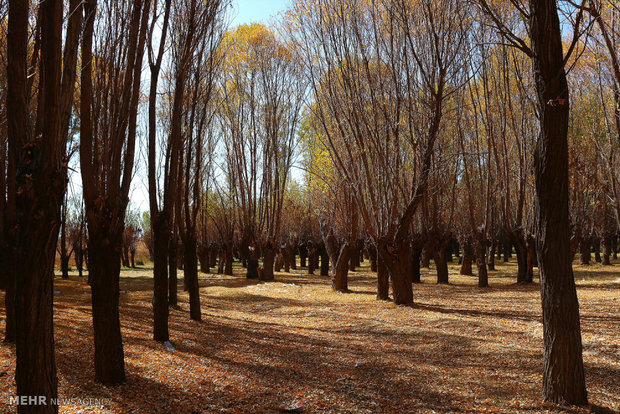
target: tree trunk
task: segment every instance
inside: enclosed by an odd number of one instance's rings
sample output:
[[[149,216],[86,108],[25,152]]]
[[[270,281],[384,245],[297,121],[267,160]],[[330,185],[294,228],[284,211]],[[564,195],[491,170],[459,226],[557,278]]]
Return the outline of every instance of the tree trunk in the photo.
[[[247,257],[247,261],[246,276],[247,279],[257,279],[259,278],[258,269],[259,261],[257,257],[253,257],[253,254],[252,257]]]
[[[212,244],[209,248],[209,267],[217,267],[217,264],[219,249],[215,244]]]
[[[518,268],[517,283],[528,283],[527,276],[527,253],[526,242],[522,233],[520,232],[515,232],[513,236],[513,244],[516,252]]]
[[[61,270],[61,274],[63,279],[69,279],[69,265],[70,255],[67,250],[66,220],[67,199],[65,194],[65,200],[62,207],[61,221],[60,238],[60,252]]]
[[[422,248],[415,245],[415,242],[412,248],[412,252],[411,273],[412,283],[421,283],[421,272],[420,265],[422,250]]]
[[[306,267],[307,249],[305,244],[301,246],[300,246],[299,250],[300,260],[300,267]]]
[[[226,244],[224,252],[225,256],[225,260],[224,273],[226,275],[232,276],[233,274],[233,246],[232,241]]]
[[[594,250],[595,260],[596,263],[601,263],[602,261],[600,253],[600,250],[601,242],[599,237],[595,237],[593,240],[592,245],[592,249]]]
[[[527,283],[533,283],[533,270],[534,266],[537,266],[536,243],[535,239],[532,235],[528,235],[526,243],[527,251],[527,269],[525,281]]]
[[[433,258],[436,266],[437,278],[437,284],[449,284],[449,274],[448,267],[446,259],[446,252],[447,246],[443,243],[439,243],[439,247],[434,251]]]
[[[543,387],[542,393],[545,402],[587,405],[587,397],[583,365],[579,310],[570,252],[568,153],[569,96],[565,71],[561,28],[555,0],[530,0],[530,36],[534,57],[533,62],[540,116],[540,131],[535,153],[536,209],[535,222],[537,250],[540,271],[544,342]]]
[[[328,252],[325,246],[321,246],[318,251],[318,254],[320,258],[320,275],[323,276],[329,276],[329,263],[330,261]]]
[[[205,273],[211,273],[210,265],[209,248],[205,245],[201,245],[201,246],[198,250],[198,257],[200,265],[200,272]]]
[[[196,239],[190,236],[185,238],[183,241],[184,251],[184,279],[185,279],[189,294],[190,314],[190,318],[197,321],[201,321],[201,314],[200,295],[198,277],[198,267],[196,249]]]
[[[413,305],[413,294],[412,283],[410,277],[410,249],[406,240],[399,240],[397,245],[389,242],[386,238],[382,238],[378,243],[378,252],[383,259],[389,274],[392,284],[392,290],[395,304],[400,305]]]
[[[603,250],[602,265],[609,265],[611,264],[610,259],[610,257],[612,253],[612,240],[611,236],[605,236],[603,239]]]
[[[376,272],[378,272],[378,256],[376,247],[375,247],[371,245],[371,246],[368,247],[368,251],[371,271]]]
[[[425,246],[423,249],[421,257],[421,267],[424,268],[429,269],[430,267],[430,261],[432,253],[428,247],[429,246]]]
[[[356,247],[356,243],[351,241],[349,249],[350,250],[349,259],[349,271],[354,271],[357,269],[355,268],[359,266],[359,251]]]
[[[178,303],[177,293],[178,279],[178,247],[179,245],[175,235],[170,242],[168,254],[168,302],[169,306],[176,306]],[[187,291],[186,279],[184,277],[183,283],[183,287],[184,291]]]
[[[154,325],[154,340],[162,342],[169,340],[168,318],[169,314],[168,305],[168,289],[169,285],[168,276],[168,262],[169,242],[170,236],[168,227],[163,223],[161,218],[153,218],[152,222],[154,245],[154,292],[153,303]]]
[[[473,270],[472,266],[473,262],[473,249],[470,243],[468,242],[462,244],[463,252],[463,258],[461,267],[460,274],[463,275],[473,276]]]
[[[314,275],[315,267],[316,269],[317,259],[316,261],[317,252],[316,248],[312,247],[313,248],[309,248],[308,255],[308,274],[310,275]]]
[[[477,244],[476,250],[477,250],[476,258],[478,270],[478,287],[488,287],[488,276],[487,267],[486,252],[487,248],[485,239],[478,239],[476,244]]]
[[[591,242],[589,238],[583,237],[579,244],[580,260],[580,264],[583,265],[590,265],[591,255]]]
[[[495,242],[492,242],[491,246],[489,247],[488,258],[488,270],[490,271],[494,271],[496,270],[495,265],[495,254],[496,246]]]
[[[377,273],[377,300],[389,300],[389,275],[385,266],[385,264],[382,258],[378,253],[375,248],[374,256],[376,261]]]
[[[347,242],[342,245],[335,263],[333,263],[332,278],[332,287],[335,291],[342,292],[348,292],[348,272],[350,268],[351,250],[355,250],[351,245],[351,243]]]
[[[92,307],[95,351],[95,381],[107,385],[117,385],[125,382],[124,355],[119,312],[119,288],[121,245],[122,231],[118,234],[98,234],[93,232],[89,239],[90,263]]]
[[[503,245],[503,261],[505,262],[509,262],[509,260],[512,256],[512,244],[510,239],[506,238]]]
[[[276,251],[275,250],[275,244],[272,240],[268,240],[264,247],[263,267],[262,278],[263,281],[274,281],[274,264]]]

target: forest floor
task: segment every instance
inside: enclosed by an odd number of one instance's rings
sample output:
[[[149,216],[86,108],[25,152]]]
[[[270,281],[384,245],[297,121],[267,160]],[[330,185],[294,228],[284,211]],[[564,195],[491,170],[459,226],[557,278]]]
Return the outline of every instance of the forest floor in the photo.
[[[332,292],[328,277],[306,275],[306,269],[276,274],[276,282],[262,283],[245,280],[242,268],[235,262],[235,277],[200,273],[203,320],[199,322],[189,320],[188,296],[179,283],[179,307],[170,311],[170,331],[174,351],[152,340],[152,269],[123,270],[121,278],[121,316],[126,364],[127,384],[110,388],[94,383],[93,350],[90,291],[85,279],[72,274],[69,280],[55,279],[55,334],[60,397],[70,399],[60,407],[60,413],[253,413],[276,412],[301,406],[299,412],[362,413],[451,412],[620,412],[620,265],[576,267],[587,382],[591,407],[572,410],[541,403],[542,337],[539,285],[515,285],[516,265],[500,263],[497,271],[490,272],[490,288],[478,289],[476,277],[459,276],[457,266],[450,265],[450,285],[436,285],[433,270],[423,269],[423,283],[414,286],[415,307],[400,307],[375,300],[375,276],[364,267],[350,275],[350,294]],[[15,346],[2,343],[0,347],[0,413],[16,411],[7,403],[14,394]],[[4,330],[4,308],[0,307],[0,330]],[[103,406],[88,407],[89,399],[97,399]]]

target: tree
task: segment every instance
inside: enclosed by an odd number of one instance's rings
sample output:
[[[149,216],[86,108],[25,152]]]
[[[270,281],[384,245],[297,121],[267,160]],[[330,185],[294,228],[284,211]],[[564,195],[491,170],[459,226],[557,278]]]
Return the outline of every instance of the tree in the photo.
[[[535,220],[536,246],[540,271],[544,342],[542,395],[547,402],[587,405],[587,398],[583,365],[579,309],[572,267],[572,258],[570,247],[568,174],[568,147],[569,91],[565,67],[575,49],[582,34],[583,10],[579,9],[576,13],[573,38],[565,54],[562,39],[562,33],[556,0],[530,0],[528,11],[519,8],[519,12],[527,19],[530,46],[505,25],[497,12],[484,0],[479,0],[482,8],[510,44],[520,49],[532,59],[534,78],[536,87],[540,130],[535,153],[536,194],[535,199],[536,213]]]
[[[105,384],[117,384],[125,382],[124,356],[118,307],[119,299],[119,282],[122,242],[128,197],[133,170],[142,66],[151,1],[123,2],[93,1],[83,3],[85,26],[82,54],[82,69],[80,98],[81,112],[80,160],[88,231],[89,275],[91,286],[94,335],[95,341],[95,380]]]
[[[69,121],[75,88],[77,53],[81,17],[79,13],[67,14],[66,31],[63,35],[64,1],[50,0],[40,4],[36,19],[31,16],[32,9],[29,1],[9,1],[7,49],[7,94],[8,144],[7,194],[6,213],[10,230],[9,241],[11,256],[9,283],[15,288],[16,356],[17,396],[44,396],[49,400],[57,397],[57,384],[53,330],[53,272],[61,209],[67,180],[66,147]],[[30,115],[30,96],[33,80],[28,78],[29,30],[31,20],[36,22],[34,55],[40,54],[38,59],[33,58],[38,74],[36,117],[32,121]],[[46,406],[19,405],[19,413],[38,412],[57,412],[59,406],[50,404]],[[71,0],[68,9],[73,10],[79,6],[79,1]]]

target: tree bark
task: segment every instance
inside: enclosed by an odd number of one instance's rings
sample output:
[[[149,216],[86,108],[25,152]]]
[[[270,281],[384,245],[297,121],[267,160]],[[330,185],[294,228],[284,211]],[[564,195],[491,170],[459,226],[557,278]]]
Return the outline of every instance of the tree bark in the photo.
[[[518,270],[517,279],[517,283],[528,283],[527,276],[527,256],[528,258],[527,252],[526,241],[522,232],[520,231],[514,231],[512,241],[514,246],[517,258]]]
[[[268,240],[263,249],[263,264],[262,281],[274,281],[274,264],[276,251],[275,244],[272,240]]]
[[[446,257],[446,253],[447,245],[444,243],[439,243],[438,248],[434,250],[433,259],[436,265],[437,279],[437,284],[449,284],[449,274],[447,262]]]
[[[89,243],[91,269],[88,270],[92,274],[91,281],[92,311],[93,319],[95,354],[95,381],[107,385],[117,385],[125,382],[124,355],[119,312],[119,296],[120,258],[121,254],[120,249],[122,232],[115,234],[100,234],[92,231]]]
[[[386,267],[381,256],[377,253],[375,247],[375,256],[377,272],[377,300],[389,300],[389,275]]]
[[[460,274],[463,275],[473,276],[473,268],[472,268],[474,256],[473,249],[470,242],[466,242],[462,244],[463,250],[463,258],[461,267]]]
[[[153,335],[155,341],[165,342],[169,340],[168,318],[169,314],[168,305],[168,288],[169,284],[168,277],[168,259],[170,232],[168,227],[156,211],[157,216],[152,217],[152,224],[154,243],[154,291],[153,302],[154,330]]]
[[[320,259],[320,275],[323,276],[329,276],[329,266],[330,261],[328,252],[325,246],[321,245],[318,250],[318,255]]]
[[[555,0],[530,0],[530,37],[534,57],[533,62],[540,117],[540,131],[535,153],[536,209],[535,220],[537,251],[540,273],[543,320],[544,351],[543,356],[543,399],[549,402],[582,405],[588,404],[583,364],[579,311],[579,307],[573,273],[570,249],[568,175],[568,150],[569,94],[565,71],[561,27]]]
[[[331,277],[332,283],[332,287],[335,291],[344,292],[348,292],[348,278],[349,264],[351,256],[351,251],[352,247],[350,242],[345,242],[339,247],[334,235],[330,233],[324,240],[325,248],[328,253],[332,263],[332,272]]]
[[[421,260],[422,248],[413,243],[412,251],[412,255],[411,272],[412,283],[421,283],[421,275],[420,262]]]
[[[198,250],[198,257],[200,265],[200,272],[204,273],[208,273],[207,274],[211,272],[210,265],[209,248],[205,245],[201,245]]]
[[[496,270],[495,265],[495,256],[496,246],[495,242],[492,242],[491,246],[489,247],[488,258],[487,263],[488,261],[488,270],[490,271],[494,271]]]
[[[583,237],[580,242],[579,244],[580,260],[580,264],[586,266],[590,265],[591,255],[591,242],[590,238],[586,237]]]
[[[603,237],[603,248],[602,265],[609,265],[611,264],[610,259],[610,257],[612,253],[612,240],[611,236],[607,236],[609,235]]]
[[[178,303],[178,297],[177,293],[178,287],[178,243],[175,235],[170,240],[168,255],[168,306],[176,306]],[[183,286],[184,291],[187,291],[187,281],[184,277]]]
[[[200,295],[198,277],[198,267],[196,249],[196,239],[190,236],[183,240],[184,252],[184,278],[185,278],[189,294],[190,314],[190,318],[197,321],[201,321],[201,314]]]
[[[592,243],[592,249],[594,250],[595,260],[596,263],[601,263],[602,261],[600,253],[600,250],[601,242],[599,237],[594,237]]]
[[[392,290],[395,304],[400,305],[413,305],[413,294],[412,283],[410,277],[410,253],[410,248],[407,242],[403,239],[398,240],[398,243],[394,242],[390,242],[385,238],[381,238],[378,242],[378,253],[382,256],[390,277],[392,285]]]

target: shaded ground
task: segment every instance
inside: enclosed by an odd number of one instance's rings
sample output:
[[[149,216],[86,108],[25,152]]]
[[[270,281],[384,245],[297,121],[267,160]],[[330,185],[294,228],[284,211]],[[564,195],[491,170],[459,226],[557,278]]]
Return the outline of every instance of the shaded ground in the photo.
[[[291,274],[277,273],[277,282],[267,284],[245,281],[242,268],[235,267],[235,277],[200,274],[203,322],[189,321],[188,298],[180,283],[180,308],[170,310],[171,339],[176,351],[151,340],[152,270],[123,271],[121,283],[121,311],[128,383],[118,387],[104,387],[93,382],[93,352],[89,286],[74,274],[69,280],[56,279],[55,322],[60,397],[104,399],[104,407],[86,408],[82,401],[73,400],[59,412],[144,413],[235,413],[278,412],[280,407],[303,403],[302,412],[402,413],[407,412],[562,412],[560,408],[544,405],[540,401],[542,331],[538,283],[529,286],[515,285],[516,265],[502,263],[498,272],[490,272],[490,288],[478,289],[476,278],[458,276],[456,266],[450,268],[451,285],[435,285],[433,272],[423,270],[423,284],[414,286],[416,306],[411,308],[375,301],[375,277],[365,269],[351,274],[351,294],[332,293],[328,278],[306,275],[302,269]],[[581,311],[587,382],[591,407],[564,412],[617,412],[620,408],[620,265],[604,267],[596,265],[576,271]],[[14,395],[14,346],[0,344],[0,413],[15,411],[8,405],[9,395]]]

